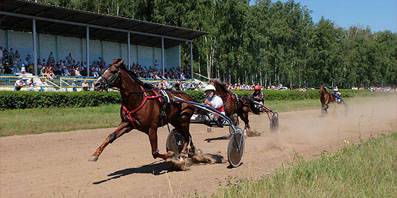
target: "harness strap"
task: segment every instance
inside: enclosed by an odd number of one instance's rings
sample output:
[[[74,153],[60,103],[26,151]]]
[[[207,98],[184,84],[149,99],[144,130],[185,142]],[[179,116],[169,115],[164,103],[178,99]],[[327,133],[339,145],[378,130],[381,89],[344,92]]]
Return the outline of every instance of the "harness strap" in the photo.
[[[163,97],[160,95],[155,91],[153,91],[154,95],[152,96],[148,96],[146,91],[141,85],[140,87],[143,93],[144,97],[139,106],[132,110],[128,110],[128,109],[126,106],[122,105],[122,110],[127,114],[127,118],[129,122],[133,125],[134,128],[136,128],[136,123],[138,120],[136,119],[134,114],[140,110],[141,109],[142,109],[145,104],[147,100],[158,99],[160,103],[162,102],[161,98]]]

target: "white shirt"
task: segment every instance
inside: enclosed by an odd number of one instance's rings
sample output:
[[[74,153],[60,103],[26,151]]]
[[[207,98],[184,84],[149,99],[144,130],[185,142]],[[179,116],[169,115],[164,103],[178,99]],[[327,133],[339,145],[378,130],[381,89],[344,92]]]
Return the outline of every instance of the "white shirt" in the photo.
[[[215,108],[216,109],[217,109],[223,106],[224,105],[222,100],[219,96],[215,95],[212,98],[208,97],[207,96],[207,100],[211,103],[211,106]]]

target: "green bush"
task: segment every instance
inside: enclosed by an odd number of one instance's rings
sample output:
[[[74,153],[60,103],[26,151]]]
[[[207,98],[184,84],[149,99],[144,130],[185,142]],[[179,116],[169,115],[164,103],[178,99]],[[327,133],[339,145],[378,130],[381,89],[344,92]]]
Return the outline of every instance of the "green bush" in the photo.
[[[22,92],[4,91],[0,93],[0,109],[14,109],[35,108],[58,107],[78,107],[97,106],[103,104],[112,104],[120,102],[120,97],[119,93],[115,92],[103,93],[105,92]]]
[[[79,107],[96,106],[104,104],[116,104],[120,102],[120,96],[118,92],[44,92],[30,92],[0,91],[0,110],[9,109],[41,108],[54,107]],[[265,90],[264,92],[266,100],[294,100],[315,99],[319,99],[319,90],[308,90],[304,92],[295,90],[287,90],[283,91],[271,90]],[[346,90],[341,90],[342,96],[345,97],[362,96],[373,95],[374,93],[368,91]],[[186,91],[186,93],[192,97],[196,101],[202,101],[206,95],[201,91]],[[234,92],[240,96],[249,96],[253,91],[243,91],[239,90]]]

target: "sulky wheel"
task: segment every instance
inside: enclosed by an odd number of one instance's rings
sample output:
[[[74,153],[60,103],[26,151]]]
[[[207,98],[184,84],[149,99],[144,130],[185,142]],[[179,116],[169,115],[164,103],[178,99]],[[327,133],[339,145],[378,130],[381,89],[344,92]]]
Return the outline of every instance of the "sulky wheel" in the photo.
[[[228,159],[230,166],[234,168],[239,166],[240,165],[244,150],[245,142],[243,131],[239,128],[236,129],[236,130],[232,135],[229,141],[228,145],[227,156],[228,154]]]
[[[174,129],[168,134],[166,142],[166,148],[167,152],[170,151],[171,151],[174,153],[174,157],[178,157],[181,152],[183,148],[183,146],[186,141],[183,135],[179,133],[176,129]]]
[[[270,122],[270,128],[272,131],[276,131],[278,129],[279,125],[278,113],[277,112],[273,112]]]

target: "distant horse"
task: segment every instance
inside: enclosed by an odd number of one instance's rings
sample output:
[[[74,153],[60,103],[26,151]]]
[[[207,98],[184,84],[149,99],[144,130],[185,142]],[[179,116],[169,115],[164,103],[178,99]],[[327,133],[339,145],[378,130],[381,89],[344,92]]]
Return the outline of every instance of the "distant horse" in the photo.
[[[160,126],[170,123],[174,126],[177,131],[182,135],[185,140],[181,153],[186,155],[189,152],[188,147],[188,143],[190,143],[190,152],[194,153],[195,149],[191,140],[191,136],[189,131],[190,119],[194,111],[194,107],[185,103],[170,102],[174,95],[188,101],[193,99],[183,92],[170,90],[164,91],[157,89],[152,86],[141,81],[133,72],[126,69],[121,59],[116,59],[103,74],[94,84],[95,91],[102,90],[106,90],[109,88],[116,88],[120,90],[121,98],[121,108],[120,112],[121,122],[114,132],[112,132],[96,150],[93,154],[90,160],[96,161],[107,145],[111,143],[124,134],[134,129],[144,132],[148,135],[151,146],[151,153],[154,158],[159,158],[166,159],[174,156],[169,153],[161,155],[158,149],[157,130]]]
[[[324,114],[328,112],[329,104],[337,101],[335,96],[327,91],[326,87],[322,84],[320,86],[320,94],[321,110],[322,114]],[[344,104],[346,110],[347,112],[347,105],[341,98],[339,103]]]

